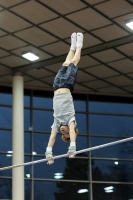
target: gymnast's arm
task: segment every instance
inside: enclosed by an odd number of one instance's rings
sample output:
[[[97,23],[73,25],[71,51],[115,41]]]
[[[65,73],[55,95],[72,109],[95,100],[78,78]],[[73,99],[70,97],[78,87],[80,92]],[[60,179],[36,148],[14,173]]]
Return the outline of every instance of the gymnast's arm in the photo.
[[[55,142],[56,137],[57,133],[56,131],[52,129],[51,132],[51,134],[49,140],[48,145],[46,149],[45,155],[48,160],[49,161],[46,163],[50,165],[54,163],[54,159],[52,153],[53,155],[52,150],[52,148]]]
[[[52,148],[55,142],[56,137],[57,133],[56,131],[52,129],[51,132],[50,138],[49,139],[48,146],[46,147],[51,147]]]
[[[75,157],[76,149],[76,142],[77,130],[75,128],[75,121],[72,121],[70,124],[69,128],[70,130],[69,129],[70,139],[70,145],[68,151],[69,158],[74,158]]]
[[[70,130],[70,134],[69,132],[70,136],[70,141],[72,142],[76,142],[76,138],[75,127],[75,122],[73,120],[70,124],[69,128]]]

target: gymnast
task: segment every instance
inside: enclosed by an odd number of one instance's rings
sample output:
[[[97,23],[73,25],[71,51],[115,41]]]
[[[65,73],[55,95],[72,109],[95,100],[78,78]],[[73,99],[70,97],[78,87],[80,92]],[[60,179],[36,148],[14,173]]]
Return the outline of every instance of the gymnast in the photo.
[[[75,157],[76,147],[76,137],[78,133],[77,125],[75,115],[73,100],[71,93],[74,89],[75,82],[77,74],[78,69],[77,65],[80,60],[81,55],[81,51],[83,44],[83,34],[81,33],[77,33],[73,32],[71,36],[71,46],[68,54],[65,61],[59,70],[54,80],[53,86],[54,92],[53,105],[54,115],[53,113],[54,118],[54,122],[52,126],[51,127],[51,133],[48,144],[46,148],[46,150],[45,155],[48,160],[48,164],[52,164],[54,163],[54,159],[52,153],[52,149],[55,142],[56,136],[58,132],[61,132],[62,136],[62,140],[65,142],[70,142],[70,145],[68,149],[68,154],[69,158],[73,158]]]

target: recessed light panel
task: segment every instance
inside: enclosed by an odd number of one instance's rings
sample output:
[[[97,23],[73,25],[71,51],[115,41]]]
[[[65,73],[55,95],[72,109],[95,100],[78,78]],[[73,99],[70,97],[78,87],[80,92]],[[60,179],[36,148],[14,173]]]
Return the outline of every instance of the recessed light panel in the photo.
[[[39,59],[39,57],[35,54],[31,52],[27,52],[27,53],[22,54],[22,58],[23,57],[31,61],[34,61]]]
[[[125,24],[129,27],[129,28],[133,30],[133,21],[130,22]]]

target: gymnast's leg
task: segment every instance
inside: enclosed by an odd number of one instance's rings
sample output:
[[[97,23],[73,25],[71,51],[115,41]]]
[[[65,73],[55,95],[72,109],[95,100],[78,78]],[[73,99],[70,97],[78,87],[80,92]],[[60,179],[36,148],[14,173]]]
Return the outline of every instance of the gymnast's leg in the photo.
[[[76,135],[77,135],[75,131],[75,125],[74,123],[76,122],[72,121],[69,127],[70,143],[69,149],[68,153],[70,158],[73,158],[75,154],[76,150]],[[80,60],[81,55],[81,51],[83,44],[83,34],[81,33],[77,33],[77,38],[76,47],[76,51],[73,58],[72,59],[70,63],[74,64],[72,65],[75,65],[71,67],[74,68],[75,68],[74,66],[76,66],[77,66],[77,65]]]
[[[60,91],[55,91],[60,88],[62,88],[61,85],[62,87],[62,82],[64,81],[64,77],[66,77],[66,72],[68,68],[67,68],[69,65],[75,54],[76,47],[76,43],[77,35],[74,31],[74,33],[72,33],[71,38],[71,46],[65,61],[63,64],[60,68],[56,76],[55,77],[54,81],[53,86],[55,93],[54,91],[55,95],[57,93],[64,92],[66,89],[65,90],[63,86],[63,89],[60,89]],[[63,77],[63,80],[62,79]]]
[[[77,33],[76,49],[76,51],[71,61],[71,63],[73,63],[76,67],[77,65],[80,60],[81,55],[81,51],[83,44],[83,34],[81,33]]]
[[[63,66],[68,66],[73,58],[75,53],[76,47],[76,38],[77,36],[75,32],[71,35],[71,46],[68,54],[64,63],[63,62]]]

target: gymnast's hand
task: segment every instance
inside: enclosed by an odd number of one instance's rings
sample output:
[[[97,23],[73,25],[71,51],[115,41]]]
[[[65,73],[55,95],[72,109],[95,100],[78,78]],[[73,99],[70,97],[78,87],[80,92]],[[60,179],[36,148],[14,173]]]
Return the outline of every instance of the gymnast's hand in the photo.
[[[76,146],[69,146],[68,153],[67,153],[69,157],[70,158],[74,158],[76,154]]]
[[[54,159],[52,155],[52,151],[46,151],[45,155],[46,157],[46,159],[48,159],[47,165],[48,164],[50,165],[54,163]]]

